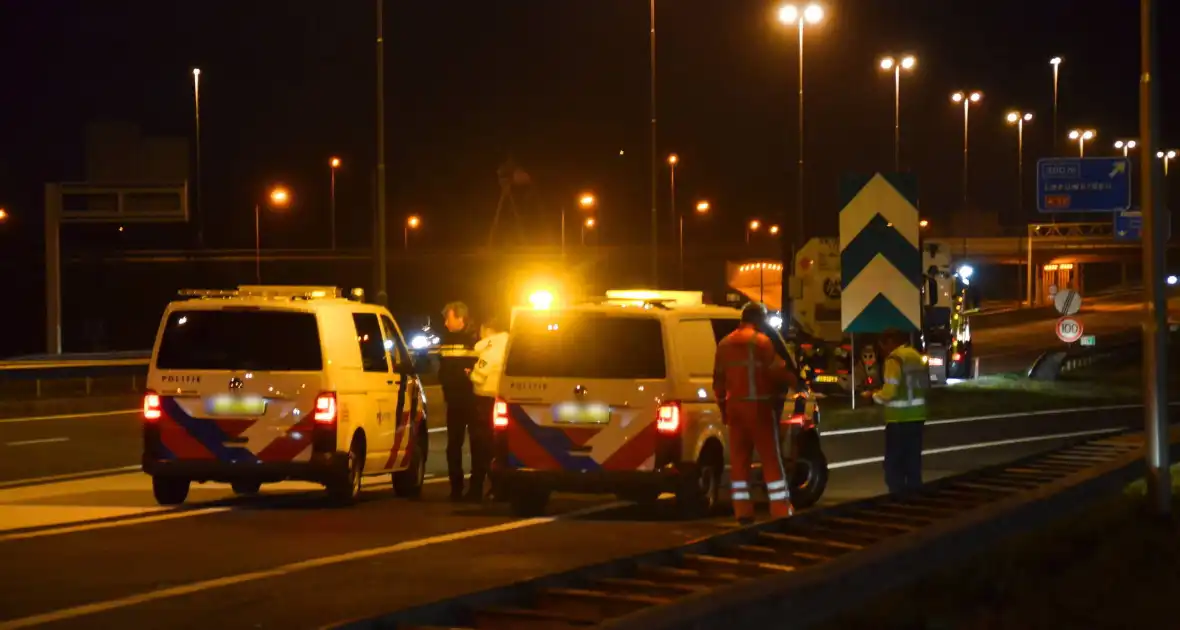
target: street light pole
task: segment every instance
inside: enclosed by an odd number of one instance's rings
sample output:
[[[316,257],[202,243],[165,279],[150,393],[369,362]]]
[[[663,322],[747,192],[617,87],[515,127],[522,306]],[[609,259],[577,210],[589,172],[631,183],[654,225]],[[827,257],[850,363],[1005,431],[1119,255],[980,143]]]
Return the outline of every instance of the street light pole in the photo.
[[[911,70],[916,63],[916,57],[908,55],[897,61],[892,57],[884,57],[879,64],[882,70],[887,71],[893,70],[894,82],[894,170],[900,172],[900,78],[902,69]]]
[[[1033,113],[1013,111],[1007,114],[1006,119],[1009,124],[1015,124],[1018,132],[1018,217],[1019,221],[1023,221],[1024,217],[1023,208],[1023,125],[1033,119]]]
[[[1162,228],[1166,225],[1163,191],[1156,166],[1152,163],[1141,172],[1141,203],[1144,281],[1148,314],[1143,330],[1143,372],[1148,381],[1145,388],[1145,425],[1147,480],[1150,503],[1160,516],[1171,513],[1172,496],[1167,386],[1168,382],[1167,305],[1163,278],[1168,233]],[[1150,155],[1159,147],[1159,91],[1156,71],[1158,51],[1158,9],[1155,0],[1141,0],[1141,72],[1139,96],[1140,134],[1145,155]]]
[[[1069,132],[1069,138],[1078,142],[1079,148],[1079,157],[1084,158],[1084,143],[1096,137],[1096,131],[1092,130],[1082,130],[1076,129]]]
[[[255,247],[255,261],[256,283],[261,285],[260,258],[260,203],[256,203],[254,209]]]
[[[201,203],[201,141],[200,118],[199,78],[201,72],[199,68],[192,69],[194,92],[195,140],[195,172],[194,193],[196,204],[197,226],[197,242],[199,248],[203,247],[203,217]]]
[[[1062,58],[1058,56],[1050,59],[1049,63],[1051,64],[1053,71],[1053,144],[1054,154],[1058,153],[1058,94],[1059,72],[1059,67],[1062,62]]]
[[[337,247],[336,212],[336,186],[335,182],[337,169],[340,167],[341,163],[340,159],[336,157],[332,157],[329,162],[330,168],[330,232],[331,248],[334,252]]]
[[[659,252],[658,220],[657,157],[656,60],[656,0],[649,0],[650,41],[649,45],[650,67],[650,170],[651,205],[651,270],[653,286],[658,286],[659,282],[658,266]]]
[[[670,214],[672,218],[674,227],[677,225],[679,213],[677,212],[675,200],[676,189],[675,176],[675,171],[679,161],[678,155],[673,153],[668,156],[667,161],[670,168],[670,202],[671,210]],[[679,263],[679,276],[682,287],[683,284],[683,247],[682,238],[678,249]],[[682,220],[679,223],[682,228]]]
[[[386,229],[386,179],[385,146],[384,71],[383,36],[383,0],[377,0],[376,9],[377,33],[376,37],[377,129],[377,147],[378,153],[377,176],[377,206],[376,263],[377,303],[383,306],[387,305],[388,297],[386,290]]]
[[[964,209],[966,210],[968,206],[969,196],[968,192],[969,188],[969,171],[968,167],[969,145],[969,105],[980,102],[983,96],[982,92],[977,90],[969,94],[965,92],[961,91],[953,93],[951,98],[954,103],[962,103],[963,107],[963,119],[964,123],[963,132],[963,193]]]

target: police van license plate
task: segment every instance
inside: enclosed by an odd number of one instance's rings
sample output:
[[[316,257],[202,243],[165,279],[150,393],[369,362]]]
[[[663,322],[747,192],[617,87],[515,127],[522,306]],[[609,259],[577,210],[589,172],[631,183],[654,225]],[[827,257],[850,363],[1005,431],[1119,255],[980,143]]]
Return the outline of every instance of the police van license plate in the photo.
[[[837,376],[833,375],[817,375],[814,382],[821,383],[838,383],[839,380]]]
[[[554,422],[564,424],[607,424],[610,420],[610,409],[608,405],[602,404],[563,403],[557,405],[554,410]]]
[[[223,395],[210,398],[207,402],[207,409],[212,415],[235,416],[257,416],[262,415],[266,412],[267,403],[265,399],[257,396],[247,397],[240,397]]]

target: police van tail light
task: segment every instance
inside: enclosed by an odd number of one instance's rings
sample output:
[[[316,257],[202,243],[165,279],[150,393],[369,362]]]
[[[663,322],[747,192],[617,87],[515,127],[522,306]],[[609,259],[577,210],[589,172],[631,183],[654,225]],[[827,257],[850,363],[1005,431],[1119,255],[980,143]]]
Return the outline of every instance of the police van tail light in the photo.
[[[492,423],[495,430],[502,430],[507,428],[509,423],[508,410],[507,403],[501,399],[496,399],[494,403]]]
[[[327,425],[336,423],[337,417],[337,401],[336,394],[332,392],[327,392],[319,395],[315,400],[314,421],[318,424],[322,424]]]
[[[143,417],[145,421],[154,422],[160,419],[162,415],[161,398],[156,392],[149,391],[145,393],[143,404]]]
[[[662,434],[673,434],[679,432],[681,424],[681,408],[679,402],[669,402],[660,405],[657,411],[657,431]]]

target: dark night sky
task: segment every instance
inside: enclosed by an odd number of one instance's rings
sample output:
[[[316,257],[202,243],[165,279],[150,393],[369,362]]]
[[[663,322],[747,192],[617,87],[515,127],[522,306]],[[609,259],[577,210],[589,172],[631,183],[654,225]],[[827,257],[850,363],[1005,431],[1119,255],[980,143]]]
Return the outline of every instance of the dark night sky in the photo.
[[[6,0],[0,7],[0,201],[16,218],[0,231],[0,250],[40,257],[40,194],[45,181],[80,178],[82,128],[87,121],[111,119],[138,123],[151,135],[192,135],[192,67],[200,66],[204,205],[209,221],[221,227],[212,245],[248,246],[251,207],[269,181],[288,183],[298,203],[278,230],[291,246],[324,242],[328,193],[327,158],[336,153],[346,161],[338,180],[342,243],[367,243],[371,174],[375,168],[374,1],[305,0],[169,2],[125,0]],[[386,6],[389,203],[395,225],[409,210],[424,214],[426,243],[482,243],[497,199],[495,168],[509,152],[533,175],[537,198],[551,208],[589,187],[602,198],[601,220],[636,243],[648,238],[648,3],[642,0],[517,0],[452,2],[388,0]],[[961,208],[961,111],[948,101],[954,89],[982,89],[987,97],[971,114],[972,205],[1014,218],[1016,133],[1002,118],[1012,106],[1032,110],[1039,116],[1026,131],[1026,168],[1051,147],[1052,73],[1047,59],[1062,54],[1060,129],[1086,124],[1100,131],[1093,152],[1111,153],[1114,139],[1137,135],[1138,3],[1131,0],[831,0],[826,23],[809,31],[806,41],[808,212],[813,229],[834,235],[841,173],[888,169],[892,158],[892,81],[875,66],[881,53],[914,52],[920,67],[902,82],[902,161],[919,173],[923,212],[941,224]],[[765,0],[659,0],[659,153],[679,152],[678,193],[681,204],[706,196],[715,204],[715,238],[741,239],[744,219],[780,212],[795,199],[796,33],[774,21],[776,3]],[[1180,9],[1162,1],[1163,111],[1180,108],[1176,42],[1180,40]],[[1164,145],[1180,144],[1180,131],[1164,120]],[[666,168],[658,181],[666,194]]]

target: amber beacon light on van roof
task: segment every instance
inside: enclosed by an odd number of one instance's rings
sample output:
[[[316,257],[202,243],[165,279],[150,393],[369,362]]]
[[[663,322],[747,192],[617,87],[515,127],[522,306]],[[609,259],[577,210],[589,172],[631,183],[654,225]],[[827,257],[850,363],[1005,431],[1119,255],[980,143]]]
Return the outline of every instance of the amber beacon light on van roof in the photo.
[[[338,299],[346,297],[343,290],[339,287],[323,286],[276,285],[241,285],[236,289],[182,289],[177,292],[179,296],[184,297],[205,299],[216,298],[251,298],[300,300],[329,299]],[[364,301],[364,289],[357,287],[348,292],[347,298],[356,301]]]

